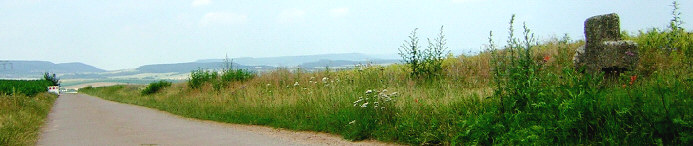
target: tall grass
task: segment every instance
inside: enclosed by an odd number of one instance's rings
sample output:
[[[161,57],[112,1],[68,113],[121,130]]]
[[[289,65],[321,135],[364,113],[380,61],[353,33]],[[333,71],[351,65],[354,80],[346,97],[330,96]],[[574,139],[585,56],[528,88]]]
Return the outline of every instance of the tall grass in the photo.
[[[691,38],[690,32],[671,35],[675,31],[653,31],[625,37],[636,42],[652,42],[639,45],[641,50],[658,50],[660,43],[680,47],[669,52],[641,51],[642,56],[661,56],[655,59],[641,59],[637,70],[623,73],[614,81],[605,81],[602,74],[583,74],[575,70],[571,60],[576,48],[585,42],[571,40],[567,37],[550,39],[541,42],[534,39],[529,28],[525,26],[519,39],[513,30],[514,16],[510,23],[508,45],[498,48],[492,39],[489,49],[476,55],[451,57],[444,59],[441,64],[443,68],[441,79],[430,82],[421,82],[416,78],[412,78],[409,65],[376,66],[364,65],[351,70],[307,72],[280,69],[243,81],[232,81],[217,90],[213,83],[205,82],[191,86],[192,82],[174,85],[152,96],[140,96],[137,86],[117,86],[85,89],[79,91],[111,100],[150,107],[189,117],[234,123],[265,125],[289,129],[318,131],[339,134],[348,139],[373,139],[411,144],[432,145],[493,145],[547,145],[551,144],[626,145],[690,145],[693,139],[693,116],[692,105],[693,86],[690,67],[685,67],[688,57],[684,55]],[[652,40],[652,36],[663,37],[678,36],[672,41],[661,42],[672,38]],[[668,63],[651,69],[646,65]]]
[[[41,126],[44,122],[57,96],[49,93],[44,92],[34,96],[14,95],[0,95],[0,145],[34,145],[37,141]]]

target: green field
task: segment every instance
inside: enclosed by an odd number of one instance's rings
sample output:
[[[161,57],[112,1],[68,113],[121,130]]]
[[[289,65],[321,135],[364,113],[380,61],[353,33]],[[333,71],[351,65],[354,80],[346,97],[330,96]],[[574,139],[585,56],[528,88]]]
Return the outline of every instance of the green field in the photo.
[[[22,95],[33,96],[37,94],[42,92],[46,92],[48,86],[52,86],[52,83],[46,80],[0,80],[0,95],[4,94],[11,95],[16,95],[20,94]]]

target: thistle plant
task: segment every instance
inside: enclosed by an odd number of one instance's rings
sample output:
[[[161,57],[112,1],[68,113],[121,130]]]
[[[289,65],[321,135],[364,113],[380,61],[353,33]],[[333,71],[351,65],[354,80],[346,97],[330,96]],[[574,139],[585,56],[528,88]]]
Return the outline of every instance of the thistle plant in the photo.
[[[449,53],[448,49],[446,45],[447,41],[443,32],[443,26],[441,26],[440,31],[437,37],[432,40],[428,38],[428,47],[423,51],[418,44],[419,40],[418,36],[416,34],[417,28],[410,33],[409,40],[405,40],[405,42],[401,45],[399,49],[400,53],[399,54],[402,58],[404,63],[411,69],[410,75],[415,78],[421,78],[419,77],[429,78],[436,77],[440,76],[443,72],[443,68],[442,63],[445,56]]]

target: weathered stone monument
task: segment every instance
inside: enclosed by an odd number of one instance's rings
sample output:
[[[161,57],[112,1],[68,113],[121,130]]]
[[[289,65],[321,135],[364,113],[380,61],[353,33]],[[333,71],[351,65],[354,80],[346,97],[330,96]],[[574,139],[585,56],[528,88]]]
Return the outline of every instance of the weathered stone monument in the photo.
[[[637,45],[635,42],[624,40],[620,40],[620,27],[619,16],[614,13],[609,14],[594,16],[587,19],[584,24],[584,29],[586,41],[585,45],[578,48],[574,56],[573,61],[577,68],[584,68],[586,72],[594,72],[601,71],[607,74],[613,74],[635,69],[638,61],[638,50]]]

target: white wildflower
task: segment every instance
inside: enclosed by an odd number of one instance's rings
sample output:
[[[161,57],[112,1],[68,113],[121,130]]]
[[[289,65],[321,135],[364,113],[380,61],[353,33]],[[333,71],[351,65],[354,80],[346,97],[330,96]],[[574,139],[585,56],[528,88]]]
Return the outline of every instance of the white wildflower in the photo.
[[[327,83],[327,82],[329,79],[330,78],[324,77],[323,76],[322,81],[323,83]]]
[[[299,86],[299,83],[297,82],[295,82],[293,86]]]
[[[362,105],[360,106],[363,108],[368,107],[366,106],[370,103],[366,102]]]
[[[360,99],[352,103],[356,104],[364,100],[361,98]]]
[[[367,89],[366,94],[369,94],[373,92],[372,90],[368,90]]]
[[[314,77],[310,77],[310,80],[314,80],[316,78]]]

